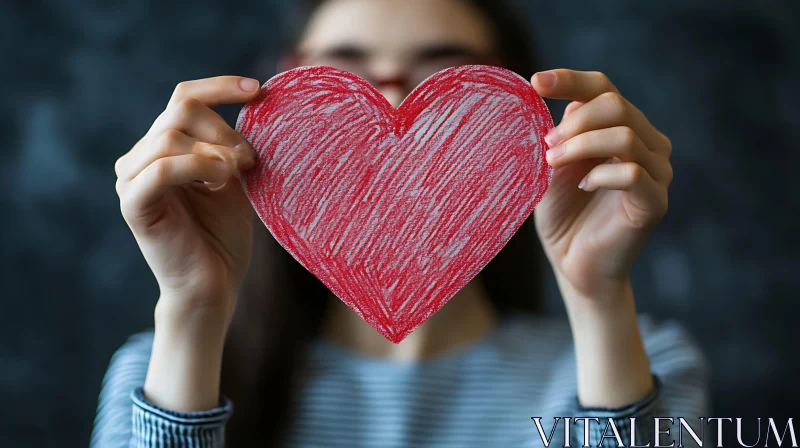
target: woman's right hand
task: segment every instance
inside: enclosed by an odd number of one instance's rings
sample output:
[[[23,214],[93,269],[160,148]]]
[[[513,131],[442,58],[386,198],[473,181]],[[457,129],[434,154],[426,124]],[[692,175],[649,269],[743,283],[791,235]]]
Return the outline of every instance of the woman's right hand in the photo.
[[[120,199],[122,213],[158,283],[161,293],[160,305],[180,313],[193,312],[197,310],[230,313],[241,281],[248,266],[251,252],[253,210],[237,178],[239,172],[251,168],[255,162],[255,152],[247,141],[210,108],[216,104],[245,102],[258,96],[259,81],[233,76],[225,76],[184,82],[178,84],[167,106],[146,134],[129,152],[118,159],[115,168],[118,178],[116,186]]]
[[[241,283],[250,261],[253,229],[253,209],[238,180],[239,173],[255,166],[255,152],[249,143],[210,108],[218,104],[241,103],[254,99],[261,90],[257,80],[232,76],[224,76],[179,83],[165,110],[161,113],[145,136],[117,161],[115,168],[118,178],[116,187],[121,203],[121,211],[158,283],[161,295],[156,306],[154,344],[144,390],[147,397],[157,405],[178,411],[202,410],[217,405],[222,347]]]

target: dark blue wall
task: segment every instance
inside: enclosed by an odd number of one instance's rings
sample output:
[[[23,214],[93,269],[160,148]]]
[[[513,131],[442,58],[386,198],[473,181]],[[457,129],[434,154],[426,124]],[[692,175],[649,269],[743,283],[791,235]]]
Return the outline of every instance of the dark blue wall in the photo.
[[[100,382],[110,356],[128,335],[151,325],[157,287],[122,218],[114,190],[114,161],[137,141],[164,106],[177,81],[234,72],[263,78],[293,21],[284,20],[293,2],[272,0],[242,4],[204,1],[186,3],[133,1],[110,3],[64,0],[41,3],[30,1],[4,4],[0,16],[0,188],[1,294],[0,331],[0,446],[86,446]],[[798,243],[800,183],[794,174],[800,165],[800,69],[800,2],[607,0],[599,2],[518,1],[541,48],[546,66],[602,70],[673,140],[675,177],[669,212],[635,266],[635,287],[641,311],[683,320],[704,347],[713,364],[714,416],[797,417],[800,389],[794,384],[800,367],[797,330],[800,302]],[[550,313],[561,313],[551,282]],[[564,104],[552,104],[558,118]],[[236,107],[223,110],[233,120]]]

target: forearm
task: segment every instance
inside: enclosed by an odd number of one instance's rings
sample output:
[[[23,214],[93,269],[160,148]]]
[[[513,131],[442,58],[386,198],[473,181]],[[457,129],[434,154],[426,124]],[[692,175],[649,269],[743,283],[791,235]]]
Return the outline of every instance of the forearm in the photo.
[[[211,310],[199,310],[184,312],[168,308],[170,301],[162,298],[156,308],[155,317],[155,328],[152,352],[144,387],[144,394],[147,400],[158,407],[179,412],[191,412],[208,410],[219,406],[222,353],[227,325],[225,314]]]
[[[564,281],[556,276],[567,308],[575,346],[579,402],[584,407],[615,408],[628,405],[646,397],[654,386],[649,362],[639,329],[633,293],[629,281],[589,298],[576,292]]]

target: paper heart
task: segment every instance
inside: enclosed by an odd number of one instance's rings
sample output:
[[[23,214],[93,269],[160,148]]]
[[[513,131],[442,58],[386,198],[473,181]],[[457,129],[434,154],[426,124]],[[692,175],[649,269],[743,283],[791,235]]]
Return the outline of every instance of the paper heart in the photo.
[[[546,105],[525,79],[505,69],[487,66],[460,66],[438,72],[419,85],[396,110],[366,81],[348,72],[326,67],[303,67],[279,74],[264,84],[260,97],[244,106],[235,127],[257,150],[257,167],[243,175],[243,186],[259,217],[280,244],[346,304],[386,338],[398,344],[468,283],[503,247],[531,213],[549,186],[552,170],[544,159],[544,135],[554,125]]]

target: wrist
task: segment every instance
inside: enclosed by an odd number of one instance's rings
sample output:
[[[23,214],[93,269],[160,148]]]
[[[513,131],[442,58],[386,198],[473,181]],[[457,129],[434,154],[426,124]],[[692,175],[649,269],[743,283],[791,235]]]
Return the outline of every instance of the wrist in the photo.
[[[211,308],[193,309],[183,309],[167,298],[163,296],[155,308],[155,330],[151,356],[144,388],[144,396],[155,405],[162,408],[180,412],[191,412],[207,410],[218,407],[223,348],[229,320],[227,313]]]
[[[579,293],[561,279],[559,283],[566,306],[575,348],[579,400],[583,406],[616,407],[630,404],[644,397],[652,390],[653,384],[649,361],[639,329],[633,290],[628,280],[588,295]]]
[[[176,296],[162,294],[156,304],[154,312],[154,325],[157,330],[161,328],[171,332],[180,333],[202,333],[203,335],[224,338],[229,323],[232,317],[235,306],[235,300],[236,294],[231,294],[224,298],[212,301],[197,302]]]
[[[595,320],[600,319],[613,319],[621,314],[635,314],[636,312],[633,289],[629,278],[611,281],[599,282],[594,288],[587,290],[582,290],[575,287],[562,275],[556,272],[555,277],[567,311],[571,318],[580,320],[587,319]]]
[[[611,368],[615,365],[628,365],[632,358],[641,358],[644,350],[638,324],[638,320],[632,288],[628,285],[622,288],[614,295],[595,296],[590,298],[567,293],[564,298],[577,356],[586,364],[597,369],[601,354],[609,354],[600,364],[605,369],[620,370]]]

